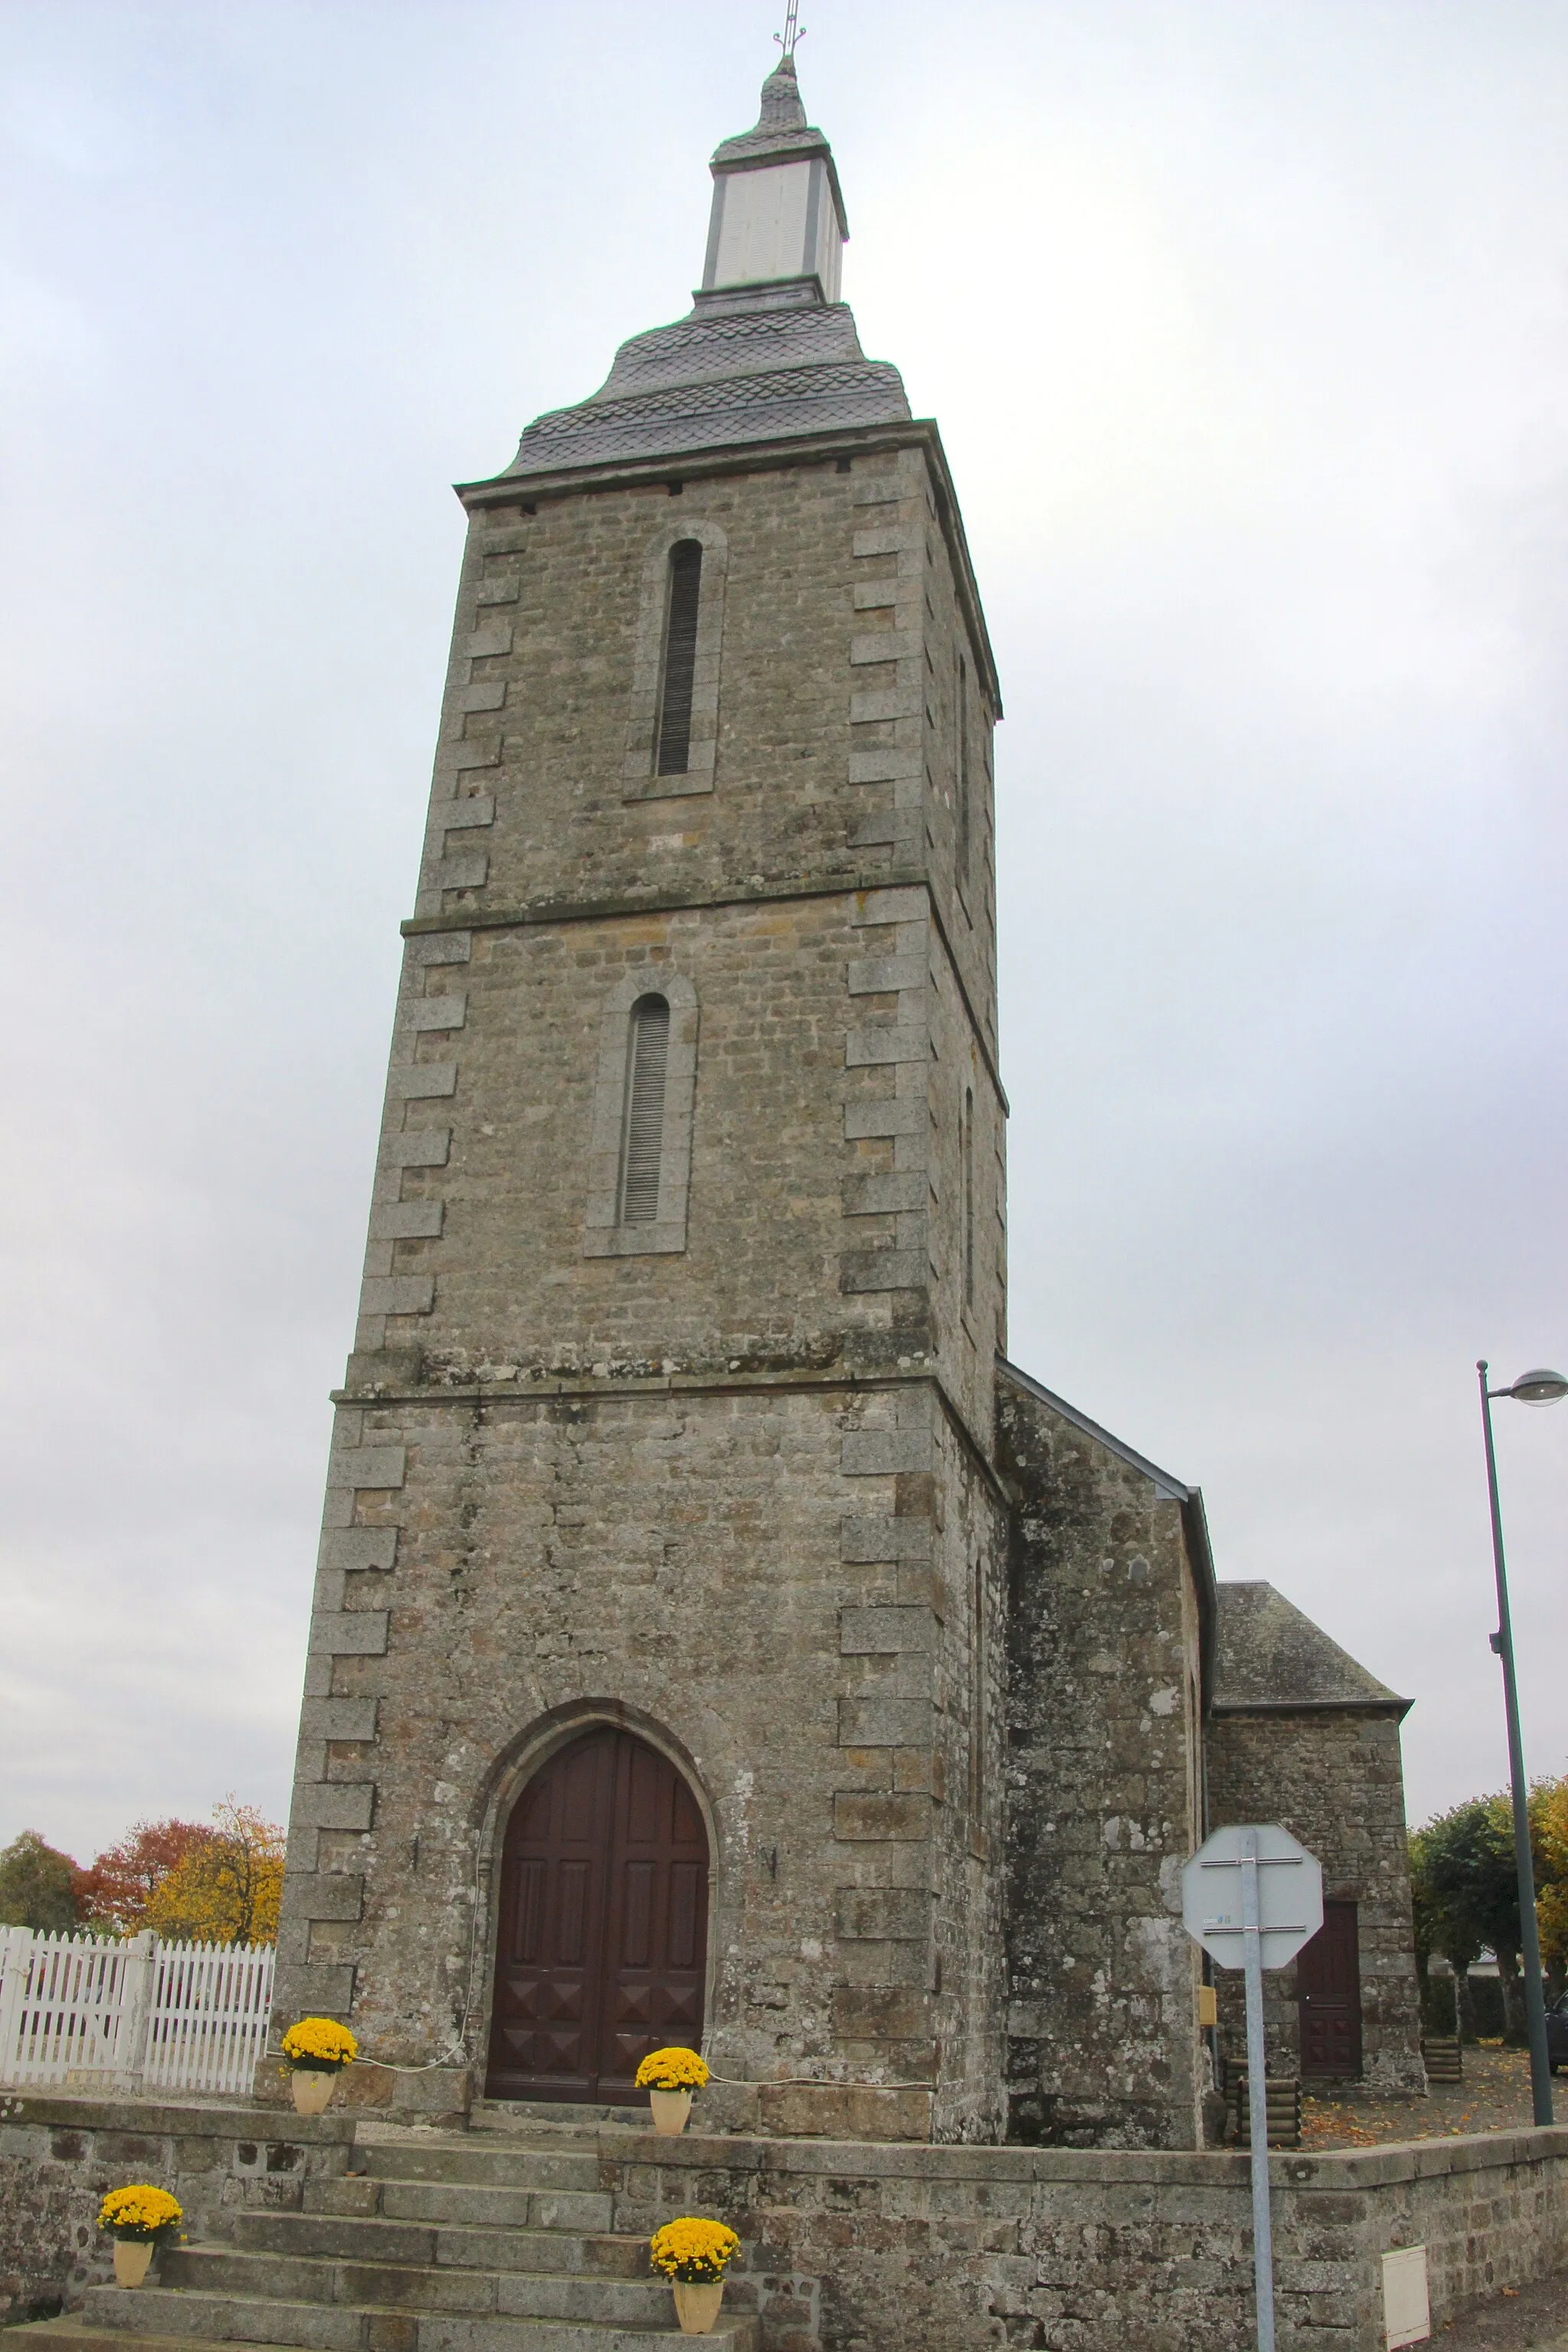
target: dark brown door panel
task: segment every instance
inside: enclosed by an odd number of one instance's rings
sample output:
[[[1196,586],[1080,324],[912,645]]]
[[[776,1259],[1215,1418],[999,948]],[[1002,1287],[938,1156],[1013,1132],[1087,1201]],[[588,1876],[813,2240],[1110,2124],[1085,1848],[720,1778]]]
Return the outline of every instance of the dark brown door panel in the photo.
[[[673,1763],[631,1735],[606,1726],[584,1736],[551,1759],[526,1789],[513,1810],[503,1844],[495,1993],[487,2093],[491,2097],[619,2102],[635,2096],[635,2068],[647,2051],[671,2042],[699,2046],[703,2024],[709,1860],[705,1824],[690,1790]]]
[[[1354,2077],[1362,2072],[1362,2014],[1357,1906],[1353,1902],[1330,1901],[1324,1904],[1324,1926],[1302,1949],[1296,1963],[1301,2076]]]

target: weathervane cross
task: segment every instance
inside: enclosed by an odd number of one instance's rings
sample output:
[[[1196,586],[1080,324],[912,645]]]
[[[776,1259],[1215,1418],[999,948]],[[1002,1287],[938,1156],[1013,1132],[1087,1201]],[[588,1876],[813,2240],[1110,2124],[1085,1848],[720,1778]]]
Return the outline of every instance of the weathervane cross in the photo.
[[[773,38],[780,47],[785,59],[792,58],[799,38],[805,37],[805,28],[797,28],[799,0],[788,0],[784,34],[775,33]]]

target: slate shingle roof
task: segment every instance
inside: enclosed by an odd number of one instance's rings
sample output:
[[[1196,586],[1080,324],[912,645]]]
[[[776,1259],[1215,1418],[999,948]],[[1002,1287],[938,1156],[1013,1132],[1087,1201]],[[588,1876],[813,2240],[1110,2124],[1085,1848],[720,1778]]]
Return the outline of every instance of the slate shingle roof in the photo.
[[[1216,1707],[1331,1706],[1408,1708],[1408,1704],[1362,1666],[1267,1581],[1219,1582],[1213,1702]]]
[[[542,415],[525,429],[510,476],[809,436],[850,426],[908,421],[911,413],[896,367],[865,359],[848,305],[777,298],[737,307],[732,297],[701,298],[686,319],[632,338],[621,347],[605,385],[583,403]]]

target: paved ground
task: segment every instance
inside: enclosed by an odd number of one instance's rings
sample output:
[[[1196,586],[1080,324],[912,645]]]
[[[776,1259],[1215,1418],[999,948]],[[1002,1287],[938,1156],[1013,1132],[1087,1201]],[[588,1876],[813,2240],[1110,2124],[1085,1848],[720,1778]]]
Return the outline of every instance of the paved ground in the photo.
[[[1461,2318],[1437,2329],[1432,2340],[1446,2352],[1568,2352],[1568,2276],[1562,2275],[1500,2295],[1486,2305],[1473,2308]]]
[[[1530,2126],[1532,2119],[1527,2053],[1486,2045],[1464,2051],[1464,2080],[1458,2084],[1436,2085],[1425,2100],[1354,2096],[1321,2099],[1302,2096],[1302,2145],[1321,2148],[1370,2146],[1386,2142],[1467,2134]],[[1558,2120],[1568,2120],[1568,2075],[1554,2082]]]

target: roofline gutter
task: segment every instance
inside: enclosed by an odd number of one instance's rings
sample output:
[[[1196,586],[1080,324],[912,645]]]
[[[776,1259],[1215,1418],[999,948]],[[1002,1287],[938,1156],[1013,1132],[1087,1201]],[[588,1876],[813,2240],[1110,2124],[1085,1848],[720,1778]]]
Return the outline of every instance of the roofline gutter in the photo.
[[[1199,1617],[1200,1680],[1199,1710],[1212,1715],[1215,1709],[1213,1695],[1216,1665],[1218,1602],[1217,1578],[1201,1487],[1193,1487],[1181,1506],[1183,1527],[1194,1575],[1194,1591]]]
[[[1388,1717],[1401,1722],[1415,1705],[1415,1700],[1390,1694],[1385,1699],[1368,1696],[1322,1699],[1235,1700],[1210,1702],[1209,1713],[1215,1717],[1274,1717],[1285,1715],[1316,1715],[1344,1714]]]

